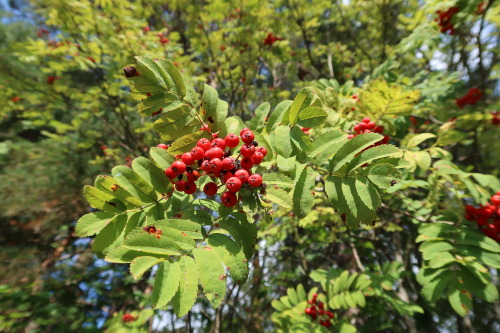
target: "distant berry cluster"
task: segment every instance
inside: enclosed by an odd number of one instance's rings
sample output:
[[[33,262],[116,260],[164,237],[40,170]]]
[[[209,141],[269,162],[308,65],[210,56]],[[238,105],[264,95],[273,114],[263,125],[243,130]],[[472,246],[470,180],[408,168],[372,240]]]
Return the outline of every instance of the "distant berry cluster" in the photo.
[[[313,294],[313,298],[307,302],[311,305],[305,309],[305,314],[309,315],[312,320],[315,320],[319,318],[319,324],[326,327],[330,327],[332,324],[331,320],[333,319],[334,315],[332,312],[324,310],[324,304],[320,301],[317,300],[317,294]]]
[[[450,35],[454,35],[455,31],[455,29],[452,23],[451,22],[454,15],[459,12],[459,8],[457,7],[452,7],[445,11],[441,11],[439,10],[435,13],[438,14],[438,18],[436,18],[436,20],[441,28],[440,31],[447,34],[448,30]]]
[[[470,88],[468,92],[464,97],[456,99],[456,103],[459,108],[462,109],[468,104],[473,105],[477,103],[479,99],[483,98],[483,93],[480,89],[476,88]]]
[[[124,323],[135,321],[137,318],[132,315],[128,313],[127,313],[122,316],[122,322],[126,322]]]
[[[500,191],[499,191],[490,198],[490,203],[485,205],[481,205],[477,208],[471,205],[465,206],[466,212],[465,218],[470,221],[476,221],[478,226],[483,233],[487,236],[499,242],[500,242]]]
[[[361,122],[353,126],[353,130],[355,134],[349,134],[347,139],[351,139],[361,134],[374,132],[375,133],[382,134],[384,130],[384,126],[377,126],[375,122],[371,121],[372,120],[368,117],[364,117]],[[382,138],[379,142],[375,143],[375,146],[388,143],[390,139],[388,135],[384,135],[383,140]]]
[[[491,112],[492,116],[493,116],[492,120],[492,124],[495,125],[496,125],[500,124],[500,111],[495,111],[497,112]]]
[[[229,207],[235,206],[238,201],[236,194],[243,187],[252,188],[265,187],[260,174],[252,173],[251,169],[262,162],[267,154],[267,148],[258,145],[253,132],[245,127],[239,134],[229,134],[223,139],[214,134],[212,140],[204,138],[200,139],[192,150],[181,155],[176,156],[177,160],[165,170],[165,174],[175,185],[175,190],[190,194],[196,193],[198,189],[195,182],[203,175],[209,175],[213,181],[204,185],[203,192],[208,196],[216,195],[220,187],[225,186],[225,190],[221,196],[221,201],[224,206]],[[240,146],[240,138],[243,143],[239,150],[239,155],[235,158],[231,157],[232,153],[231,149]],[[168,149],[167,145],[161,143],[158,147]]]

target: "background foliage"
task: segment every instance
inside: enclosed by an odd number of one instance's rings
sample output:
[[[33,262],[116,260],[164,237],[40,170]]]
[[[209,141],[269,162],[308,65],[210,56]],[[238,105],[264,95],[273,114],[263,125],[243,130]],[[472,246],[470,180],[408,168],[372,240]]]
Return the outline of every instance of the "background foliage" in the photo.
[[[497,1],[401,1],[395,0],[355,1],[293,0],[281,1],[143,1],[2,1],[2,22],[0,26],[0,150],[1,254],[4,268],[0,274],[0,329],[7,332],[128,331],[146,332],[201,331],[213,332],[326,331],[303,313],[314,292],[334,311],[336,331],[491,332],[500,330],[496,269],[500,268],[498,244],[481,234],[475,224],[464,219],[466,204],[484,204],[499,189],[499,131],[492,114],[499,109],[498,71],[500,6]],[[93,255],[91,238],[77,239],[75,232],[76,219],[92,210],[82,198],[82,186],[93,184],[94,178],[120,164],[130,166],[134,157],[149,156],[149,147],[174,139],[158,125],[159,116],[141,114],[121,68],[134,63],[136,55],[172,60],[201,95],[205,84],[217,90],[219,99],[227,101],[229,116],[238,116],[255,131],[271,133],[277,115],[290,107],[290,101],[314,92],[314,105],[329,114],[321,123],[306,124],[313,142],[292,140],[289,151],[279,143],[279,156],[320,167],[341,144],[332,133],[349,132],[365,115],[383,125],[392,145],[403,149],[404,164],[398,164],[401,180],[391,187],[381,178],[380,203],[375,213],[354,212],[361,198],[331,195],[334,188],[341,193],[358,174],[353,163],[343,177],[325,177],[314,185],[310,211],[300,211],[302,198],[293,198],[289,207],[273,207],[272,217],[257,217],[258,230],[256,252],[249,260],[249,279],[244,285],[229,281],[224,303],[214,311],[202,294],[186,317],[178,318],[170,305],[152,311],[151,297],[156,269],[134,281],[126,265],[107,263]],[[455,6],[461,9],[452,19],[454,35],[440,32],[436,13]],[[484,95],[474,104],[460,108],[455,99],[464,97],[471,87],[480,89]],[[258,105],[270,103],[270,117],[258,122]],[[286,161],[277,156],[279,171],[295,179]],[[343,167],[340,152],[328,166],[334,172]],[[346,211],[339,210],[339,200],[346,200]],[[122,320],[129,313],[135,320]],[[349,215],[343,224],[342,213]]]

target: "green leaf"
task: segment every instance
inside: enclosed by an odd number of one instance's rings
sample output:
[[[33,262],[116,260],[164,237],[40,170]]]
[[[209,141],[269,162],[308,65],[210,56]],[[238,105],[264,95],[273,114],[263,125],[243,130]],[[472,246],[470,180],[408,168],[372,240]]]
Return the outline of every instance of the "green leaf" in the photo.
[[[366,164],[378,159],[395,155],[399,153],[399,149],[392,145],[380,145],[375,147],[372,147],[364,151],[353,159],[348,165],[346,171],[347,174]]]
[[[152,186],[150,185],[133,170],[125,166],[117,166],[112,169],[111,173],[121,187],[125,188],[128,192],[138,199],[145,203],[151,203],[156,201],[157,195]]]
[[[448,252],[440,252],[431,258],[429,262],[429,267],[434,268],[434,269],[439,268],[450,265],[450,264],[455,262],[456,258]]]
[[[144,257],[139,257],[134,259],[130,265],[130,272],[134,279],[138,280],[139,279],[140,279],[145,272],[155,265],[165,260],[162,258],[153,257],[147,256],[142,256]]]
[[[187,134],[195,131],[200,128],[199,122],[195,120],[196,118],[196,111],[193,109],[183,104],[174,110],[169,112],[154,122],[153,126],[154,130],[158,132],[163,140],[170,141]]]
[[[313,158],[316,157],[316,161],[318,165],[320,165],[332,156],[342,147],[344,142],[348,140],[346,134],[340,131],[330,131],[320,135],[315,139],[313,143],[313,147],[311,152],[309,152],[308,156]]]
[[[377,186],[381,188],[387,188],[391,186],[391,182],[394,180],[400,181],[402,177],[400,172],[392,165],[385,163],[381,163],[383,164],[378,164],[370,168],[369,172],[368,179]]]
[[[299,127],[295,126],[291,129],[291,141],[295,147],[294,155],[299,155],[302,153],[306,153],[306,154],[311,151],[312,147],[312,143],[310,141],[310,137],[303,132]]]
[[[286,158],[280,155],[277,156],[277,160],[276,162],[280,172],[282,172],[290,174],[295,170],[296,164],[296,158],[295,156],[288,158]]]
[[[166,170],[175,160],[175,158],[164,149],[156,147],[154,147],[150,149],[150,155],[152,159],[162,170]]]
[[[107,212],[94,212],[85,215],[80,218],[77,223],[75,230],[76,235],[79,237],[86,237],[94,235],[98,233],[106,226],[115,215],[115,214]]]
[[[121,207],[125,206],[124,210],[127,209],[132,209],[140,207],[143,205],[143,202],[131,194],[122,187],[118,185],[118,181],[112,177],[108,176],[104,176],[100,175],[95,179],[94,186],[98,189],[118,199],[119,200],[113,199],[117,203],[117,207]]]
[[[498,291],[496,287],[492,282],[484,283],[475,275],[471,273],[466,269],[462,269],[459,273],[459,283],[462,282],[464,288],[470,291],[475,295],[488,302],[493,303],[499,300],[499,296]]]
[[[160,266],[156,274],[152,296],[152,303],[155,308],[160,308],[166,305],[174,296],[178,290],[181,274],[181,270],[179,262],[174,262],[164,261]]]
[[[267,134],[268,133],[269,133],[278,126],[281,122],[286,111],[289,110],[290,106],[293,102],[290,100],[286,100],[281,102],[275,107],[275,108],[269,117],[266,127]]]
[[[205,113],[204,116],[204,120],[214,132],[218,131],[223,124],[227,116],[228,104],[224,101],[219,100],[217,91],[210,86],[205,84],[204,87],[202,99],[202,108]]]
[[[290,197],[288,193],[281,189],[271,186],[266,189],[266,194],[263,196],[267,199],[285,208],[292,208],[293,204],[292,198]]]
[[[175,88],[176,93],[181,97],[184,97],[186,94],[186,86],[182,75],[178,69],[173,63],[168,60],[164,59],[159,59],[154,61],[159,65],[161,70],[159,71],[161,76],[163,77],[165,82],[170,81],[169,88]],[[172,82],[174,86],[171,85]]]
[[[429,260],[435,255],[440,252],[449,251],[454,249],[453,245],[447,242],[441,241],[429,241],[431,242],[426,242],[424,243],[420,246],[419,251],[422,252],[424,260]]]
[[[226,292],[226,278],[225,271],[222,265],[222,263],[216,251],[212,248],[206,245],[205,247],[197,248],[192,251],[198,270],[201,283],[205,292],[205,295],[214,308],[218,307],[224,299]]]
[[[295,187],[295,182],[294,184],[293,180],[281,173],[266,173],[262,175],[263,179],[263,182],[267,184],[269,186],[276,186],[283,189],[289,190]]]
[[[294,288],[288,288],[287,290],[287,294],[290,301],[293,305],[297,305],[299,302],[297,294]]]
[[[500,245],[492,239],[476,231],[471,230],[464,234],[463,232],[458,234],[456,240],[457,244],[468,245],[472,245],[483,249],[491,252],[500,253]]]
[[[204,138],[210,138],[210,134],[205,131],[199,131],[193,134],[188,134],[174,141],[168,151],[172,155],[180,155],[191,150],[191,149],[195,147],[199,139]]]
[[[311,210],[314,204],[314,197],[311,192],[314,188],[315,182],[315,173],[311,168],[305,167],[302,171],[293,191],[293,209],[294,215],[300,218],[304,218]]]
[[[92,249],[98,256],[102,256],[108,252],[115,247],[121,244],[124,238],[128,217],[126,214],[122,214],[116,216],[107,224],[95,238],[92,245]]]
[[[292,148],[290,134],[290,128],[287,126],[281,125],[276,128],[275,133],[275,142],[276,150],[278,154],[284,157],[290,157],[290,156],[292,152]]]
[[[239,245],[228,236],[218,233],[212,233],[207,239],[207,244],[215,250],[228,271],[235,282],[243,283],[247,280],[248,274],[248,263],[243,250],[243,245]]]
[[[255,251],[255,245],[257,234],[257,228],[255,224],[249,223],[246,219],[246,215],[241,213],[236,213],[234,212],[229,216],[220,221],[219,225],[221,229],[228,231],[233,238],[236,243],[244,249],[245,256],[248,261],[253,255]]]
[[[421,143],[429,139],[437,137],[435,136],[437,135],[430,133],[420,133],[422,134],[418,134],[412,137],[411,138],[406,145],[407,150],[408,149],[412,149],[415,148]]]
[[[327,116],[327,112],[319,107],[311,106],[313,107],[307,107],[301,110],[298,115],[298,125],[305,127],[315,127],[321,125]]]
[[[137,157],[132,163],[132,167],[135,172],[159,193],[165,193],[169,192],[173,188],[170,182],[167,178],[162,170],[152,162],[144,157]]]
[[[95,208],[112,213],[119,213],[126,210],[126,207],[119,200],[108,194],[92,186],[86,185],[84,188],[83,193],[85,198],[91,207]]]
[[[138,111],[141,116],[145,117],[149,117],[153,116],[157,114],[168,114],[180,108],[185,104],[178,100],[178,96],[174,94],[167,92],[162,92],[160,93],[156,93],[142,100],[138,105]]]
[[[269,113],[271,105],[267,102],[264,102],[257,107],[255,111],[255,116],[252,117],[249,128],[254,131],[256,131],[261,132],[264,126],[265,120]]]
[[[176,243],[175,241],[163,234],[158,237],[154,234],[150,234],[142,229],[136,229],[128,235],[123,244],[124,247],[131,250],[143,252],[148,253],[164,255],[177,255],[181,254],[182,250],[181,246]]]
[[[180,277],[179,288],[173,298],[172,302],[175,314],[179,317],[184,316],[191,308],[195,302],[198,290],[198,272],[196,264],[192,258],[187,256],[182,256],[178,262],[180,267]]]
[[[229,117],[224,120],[224,123],[219,133],[219,137],[220,137],[224,138],[227,134],[231,134],[230,133],[239,135],[239,133],[242,129],[246,127],[245,125],[239,117],[233,116],[234,117]]]
[[[382,114],[388,114],[403,113],[411,111],[419,96],[419,90],[405,91],[399,86],[394,84],[394,85],[389,86],[387,82],[381,79],[371,82],[368,90],[362,91],[359,97],[360,103],[357,104],[357,108],[363,113],[368,114],[371,118]]]
[[[295,125],[297,123],[298,119],[299,112],[311,104],[313,98],[314,92],[312,88],[303,88],[297,95],[293,101],[290,107],[289,117],[289,121],[291,125]]]
[[[330,171],[337,171],[347,163],[352,160],[355,156],[366,148],[381,140],[382,136],[380,134],[372,133],[366,133],[357,136],[349,140],[341,147],[333,158],[330,162]]]
[[[450,304],[457,314],[464,316],[472,309],[472,298],[469,292],[468,292],[463,289],[461,289],[457,282],[450,285],[450,291],[448,296],[448,300]]]

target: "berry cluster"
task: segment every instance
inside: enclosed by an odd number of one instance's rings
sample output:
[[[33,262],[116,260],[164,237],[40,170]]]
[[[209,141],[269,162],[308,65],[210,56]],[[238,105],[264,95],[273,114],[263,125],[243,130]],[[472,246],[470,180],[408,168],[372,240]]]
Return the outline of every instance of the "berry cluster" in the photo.
[[[202,190],[206,195],[211,196],[215,195],[220,187],[225,186],[226,191],[222,194],[221,199],[222,204],[227,207],[233,207],[238,201],[236,194],[243,187],[254,188],[261,187],[265,188],[260,174],[252,174],[251,170],[254,165],[260,164],[267,154],[267,149],[258,145],[253,132],[245,127],[239,135],[229,134],[223,139],[214,134],[212,140],[203,138],[198,141],[196,146],[189,152],[176,156],[177,160],[173,162],[171,166],[165,170],[165,174],[175,185],[175,189],[193,195],[198,189],[195,182],[203,175],[209,175],[214,181],[207,183]],[[231,149],[239,146],[241,137],[243,144],[239,150],[238,158],[233,158]],[[162,144],[161,148],[168,150],[168,146]],[[221,184],[216,183],[220,180]]]
[[[332,312],[324,310],[324,304],[320,301],[317,300],[317,294],[313,294],[313,299],[307,302],[311,305],[305,309],[305,313],[310,316],[312,320],[316,320],[320,317],[319,324],[326,327],[330,327],[332,324],[331,320],[333,319],[334,315]]]
[[[492,116],[493,116],[492,120],[492,124],[495,125],[496,125],[500,124],[500,111],[495,111],[497,112],[491,112]]]
[[[283,39],[276,36],[272,33],[268,33],[265,39],[264,40],[264,45],[270,45],[272,46],[275,42],[283,40]]]
[[[372,120],[368,117],[364,117],[361,122],[353,126],[353,130],[356,134],[349,134],[347,139],[351,139],[358,135],[372,132],[382,134],[384,130],[384,126],[377,126],[375,122],[371,121]],[[384,135],[383,140],[382,138],[379,142],[375,143],[375,146],[383,144],[387,144],[389,141],[389,137],[388,135]]]
[[[483,233],[487,236],[499,242],[500,242],[500,191],[499,191],[490,198],[490,203],[485,205],[481,205],[477,208],[471,205],[465,206],[466,212],[465,218],[470,221],[476,221],[478,226]]]
[[[450,35],[454,35],[455,31],[455,29],[452,23],[451,22],[453,17],[457,12],[458,14],[459,8],[457,7],[452,7],[447,10],[443,12],[439,10],[436,12],[439,16],[436,20],[441,28],[440,30],[443,34],[449,31]]]
[[[122,316],[122,322],[126,322],[124,323],[135,321],[137,318],[132,315],[128,313],[127,313]]]
[[[480,89],[476,88],[471,88],[465,96],[461,98],[458,98],[455,100],[457,105],[460,109],[463,109],[466,104],[468,104],[473,105],[477,103],[477,101],[483,97],[483,93]]]

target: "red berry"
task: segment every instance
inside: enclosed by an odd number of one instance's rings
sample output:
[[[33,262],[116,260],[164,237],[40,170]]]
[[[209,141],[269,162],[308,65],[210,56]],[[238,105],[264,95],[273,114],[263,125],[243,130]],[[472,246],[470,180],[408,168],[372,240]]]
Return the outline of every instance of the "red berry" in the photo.
[[[174,171],[171,167],[170,167],[165,170],[165,174],[167,177],[168,178],[172,180],[172,179],[176,178],[178,174],[175,172]]]
[[[235,134],[228,134],[224,140],[227,147],[233,148],[237,146],[238,146],[239,142],[239,137]]]
[[[232,170],[236,167],[236,163],[234,159],[231,157],[227,157],[222,160],[222,169],[227,170]]]
[[[266,156],[268,152],[266,148],[261,146],[256,147],[256,152],[258,152],[262,153],[264,157]]]
[[[211,147],[211,145],[210,140],[209,140],[205,138],[201,138],[197,143],[197,147],[199,147],[203,149],[205,151],[209,150]]]
[[[251,130],[249,128],[243,128],[240,132],[240,136],[244,133],[242,132],[249,131]]]
[[[251,157],[254,155],[255,151],[255,146],[251,145],[243,145],[240,150],[242,156],[245,157]]]
[[[229,178],[233,177],[235,175],[231,172],[227,172],[223,175],[222,180],[224,184],[225,184]]]
[[[184,162],[180,161],[176,161],[172,163],[171,167],[174,172],[178,174],[183,174],[186,169],[186,165]]]
[[[385,128],[381,126],[377,126],[374,128],[374,132],[376,133],[380,133],[379,134],[383,133],[384,129]]]
[[[241,189],[242,183],[240,179],[236,177],[230,177],[225,184],[227,189],[232,192],[237,192]]]
[[[205,131],[210,132],[210,129],[208,125],[206,124],[202,124],[201,129],[200,127],[200,131]]]
[[[216,173],[220,171],[222,168],[222,161],[218,158],[214,158],[210,160],[209,167],[210,172]]]
[[[377,125],[373,122],[371,121],[367,123],[366,122],[365,128],[371,130],[373,130],[376,126]]]
[[[198,171],[195,170],[191,172],[190,173],[186,172],[187,180],[190,181],[195,181],[199,179],[200,175]]]
[[[334,316],[334,314],[333,313],[329,311],[325,311],[325,315],[327,315],[331,320]]]
[[[315,293],[312,295],[313,299],[315,299],[319,296],[317,295],[319,294]]]
[[[499,195],[496,194],[491,197],[491,203],[496,206],[500,206],[500,195]]]
[[[367,123],[371,122],[371,119],[368,117],[364,117],[362,120],[362,122]]]
[[[260,152],[257,151],[252,157],[252,161],[253,159],[254,164],[260,164],[264,158],[264,155]]]
[[[243,142],[247,144],[251,144],[254,140],[255,137],[253,133],[249,130],[246,130],[248,131],[244,131],[241,135],[241,138]]]
[[[220,138],[215,138],[211,143],[211,147],[218,147],[222,149],[223,151],[226,147],[226,144],[224,139]]]
[[[197,191],[197,187],[195,183],[191,181],[187,181],[189,182],[186,182],[184,188],[184,192],[187,194],[193,194]]]
[[[253,167],[254,163],[252,158],[250,157],[244,157],[240,162],[241,167],[244,169],[249,170]]]
[[[324,304],[322,302],[318,302],[318,308],[322,310],[324,309]]]
[[[359,125],[354,125],[353,129],[355,133],[356,132],[357,133],[361,131],[361,129]]]
[[[180,191],[184,191],[186,182],[187,181],[181,180],[179,181],[175,184],[175,186],[176,190]]]
[[[205,152],[202,148],[197,146],[192,149],[191,152],[192,155],[195,160],[199,160],[204,158]]]
[[[233,207],[237,202],[237,198],[235,193],[231,192],[224,192],[221,197],[221,201],[224,206],[229,207]]]
[[[208,160],[204,160],[201,165],[201,169],[206,172],[210,172],[210,161]]]
[[[215,148],[210,148],[209,150],[205,151],[205,157],[211,160],[212,159],[217,158],[222,160],[224,156],[224,152],[221,148],[217,147],[213,147]]]
[[[204,186],[203,191],[207,196],[212,196],[216,194],[218,189],[217,184],[213,182],[209,182]]]
[[[351,139],[355,137],[355,135],[353,134],[349,134],[347,137],[347,139]]]
[[[161,148],[167,150],[169,146],[165,144],[161,143],[163,144],[159,144],[155,147]]]
[[[234,176],[239,178],[240,179],[242,183],[246,183],[249,177],[249,174],[247,170],[240,169],[234,173]]]
[[[262,176],[259,174],[253,174],[249,176],[248,181],[249,185],[253,187],[259,187],[262,183]]]
[[[309,307],[308,307],[305,309],[305,313],[309,315],[313,313],[312,309]]]
[[[195,161],[195,159],[192,154],[188,152],[189,153],[184,153],[181,158],[183,163],[184,162],[187,165],[192,165]]]

